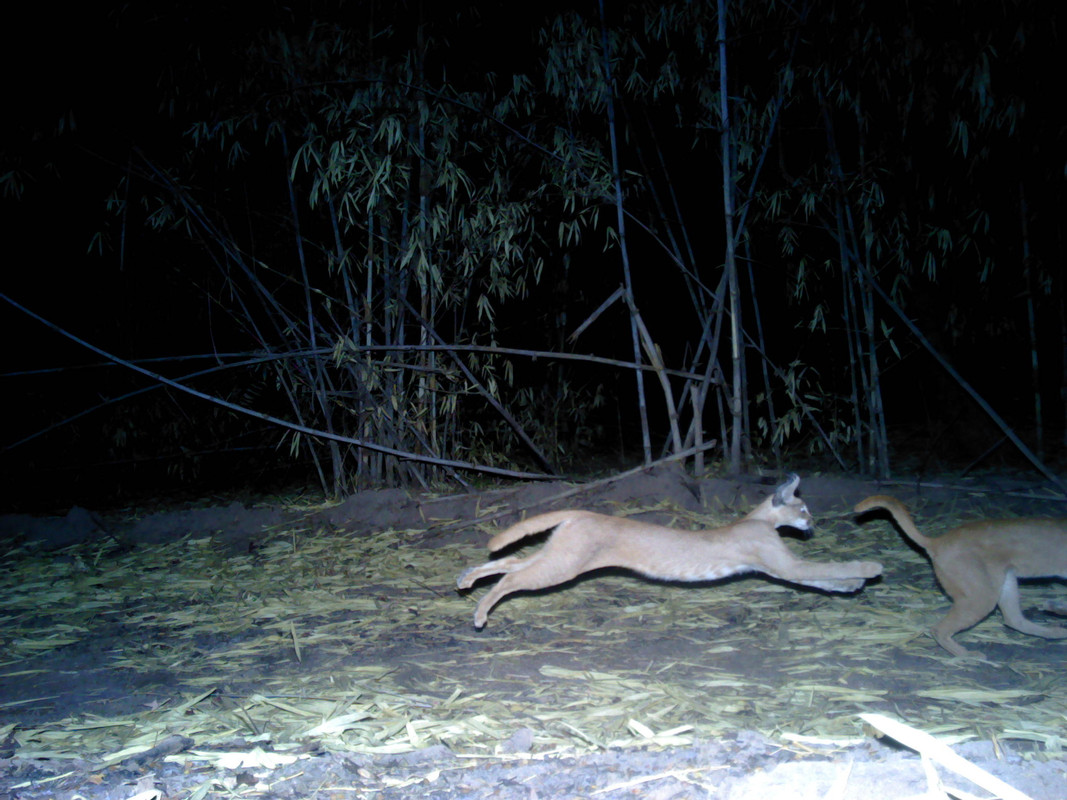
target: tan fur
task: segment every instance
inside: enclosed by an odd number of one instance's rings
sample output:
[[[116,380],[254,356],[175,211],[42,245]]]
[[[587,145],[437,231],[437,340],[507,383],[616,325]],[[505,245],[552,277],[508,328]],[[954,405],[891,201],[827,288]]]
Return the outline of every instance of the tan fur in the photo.
[[[503,597],[516,591],[541,589],[564,583],[583,573],[605,567],[622,567],[656,579],[690,581],[714,580],[737,573],[756,571],[790,582],[838,592],[852,592],[861,588],[865,580],[881,574],[882,565],[872,562],[814,562],[797,559],[780,538],[775,528],[786,526],[808,531],[812,519],[804,503],[793,495],[800,479],[794,475],[744,518],[722,528],[702,531],[684,531],[644,522],[578,510],[556,511],[526,519],[493,536],[488,548],[495,552],[533,533],[555,528],[543,547],[528,558],[504,557],[464,571],[457,580],[458,589],[466,589],[485,576],[505,575],[477,605],[473,621],[478,629],[486,624],[488,612]]]
[[[924,536],[917,528],[908,510],[900,501],[888,496],[871,496],[860,502],[854,509],[859,514],[879,507],[888,511],[902,531],[929,554],[938,581],[954,602],[948,615],[933,627],[932,634],[941,646],[955,655],[983,657],[981,653],[965,649],[952,638],[955,634],[976,624],[987,616],[999,605],[1005,624],[1021,632],[1047,638],[1067,638],[1067,628],[1037,624],[1022,616],[1018,588],[1018,578],[1067,577],[1067,520],[1039,518],[996,519],[967,523],[935,538]]]

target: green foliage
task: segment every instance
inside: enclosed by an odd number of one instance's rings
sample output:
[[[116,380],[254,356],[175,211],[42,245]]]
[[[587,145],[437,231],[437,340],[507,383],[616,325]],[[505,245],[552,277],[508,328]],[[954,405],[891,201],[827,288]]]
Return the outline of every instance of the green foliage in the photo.
[[[1007,280],[993,258],[1011,236],[997,209],[1005,189],[997,164],[1025,165],[1030,155],[1017,145],[1033,123],[1009,73],[1018,70],[1039,20],[1032,10],[994,9],[970,26],[940,27],[926,6],[861,3],[726,3],[729,143],[723,153],[717,6],[715,2],[627,3],[598,18],[593,7],[557,13],[514,49],[529,53],[521,69],[488,53],[469,70],[447,56],[478,17],[469,9],[380,7],[358,26],[338,12],[283,25],[273,17],[226,56],[241,67],[233,79],[215,81],[210,55],[194,49],[186,65],[199,91],[163,99],[184,127],[188,147],[179,162],[143,159],[107,202],[118,216],[135,211],[162,236],[195,241],[212,270],[184,267],[255,349],[287,356],[275,362],[269,385],[304,425],[416,456],[400,460],[295,432],[284,445],[317,460],[325,489],[335,494],[361,482],[434,480],[441,472],[417,459],[466,454],[480,462],[548,466],[574,441],[593,436],[602,390],[568,372],[536,375],[495,348],[503,342],[562,350],[566,335],[591,313],[622,281],[616,258],[625,245],[641,255],[627,322],[648,326],[645,356],[680,368],[664,381],[671,424],[692,411],[690,388],[699,388],[704,417],[744,405],[747,439],[776,450],[798,441],[856,467],[889,469],[881,372],[904,358],[903,334],[884,319],[878,288],[903,305],[924,286],[944,285],[986,300]],[[727,315],[722,278],[724,171],[736,242],[752,272],[734,316]],[[1044,297],[1056,295],[1052,272],[1036,264],[1027,279]],[[964,303],[941,323],[954,336],[968,326]],[[731,385],[724,362],[736,351],[744,374]],[[608,151],[609,108],[615,125],[619,174]],[[569,280],[588,289],[576,306],[560,288]],[[18,193],[22,178],[9,171],[0,183]],[[534,300],[561,312],[547,325]],[[761,391],[747,386],[763,372]]]
[[[460,368],[456,357],[431,347],[496,341],[503,304],[512,309],[542,277],[555,243],[576,248],[586,231],[599,225],[598,206],[611,189],[599,143],[563,121],[579,103],[577,92],[598,82],[595,40],[554,43],[547,56],[545,95],[562,100],[547,124],[533,78],[518,74],[500,92],[495,74],[465,79],[461,90],[425,66],[449,47],[450,23],[440,20],[418,26],[414,42],[403,41],[394,25],[371,31],[313,22],[305,31],[265,30],[244,45],[238,61],[248,67],[238,80],[204,86],[185,111],[190,155],[182,165],[145,165],[163,192],[143,192],[138,200],[145,222],[157,231],[184,234],[202,243],[218,269],[205,288],[251,337],[254,346],[273,352],[312,353],[277,362],[276,392],[288,399],[297,418],[317,428],[431,458],[476,449],[489,465],[515,446],[507,440],[545,417],[529,396],[514,405],[520,418],[506,414],[487,442],[470,447],[480,432],[455,416],[471,413],[471,402],[508,405],[499,370],[512,380],[511,365],[486,349]],[[394,472],[382,459],[295,432],[284,437],[293,456],[306,452],[319,460],[325,489],[337,494],[362,481],[379,482]],[[433,479],[415,460],[399,465],[407,480]],[[120,186],[108,201],[115,213],[126,213],[128,191]],[[324,345],[332,357],[317,355]],[[251,228],[236,221],[257,220]]]

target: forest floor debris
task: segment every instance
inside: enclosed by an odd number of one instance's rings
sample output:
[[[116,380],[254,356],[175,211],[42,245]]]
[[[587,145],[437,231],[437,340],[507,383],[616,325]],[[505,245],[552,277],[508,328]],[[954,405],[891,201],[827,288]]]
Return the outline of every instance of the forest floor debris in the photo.
[[[889,491],[911,505],[923,527],[933,535],[965,519],[996,514],[1067,515],[1063,502],[1041,488],[1001,477],[940,486],[880,486],[833,476],[804,477],[799,490],[817,519],[813,535],[788,545],[808,559],[879,559],[886,575],[854,596],[834,596],[748,576],[696,586],[648,581],[619,571],[580,578],[564,588],[514,596],[493,610],[486,630],[474,631],[470,617],[483,586],[464,596],[452,588],[462,568],[484,561],[489,533],[527,511],[577,506],[686,527],[719,526],[742,514],[773,489],[774,480],[692,479],[676,468],[659,468],[581,490],[562,484],[525,485],[462,495],[415,495],[396,490],[362,493],[333,506],[257,503],[103,517],[77,508],[65,519],[19,516],[0,519],[5,555],[0,575],[4,654],[0,669],[0,795],[22,798],[126,798],[154,790],[161,797],[286,796],[405,797],[418,785],[424,797],[484,797],[785,797],[902,797],[923,793],[936,781],[983,796],[979,789],[868,728],[860,714],[881,713],[931,735],[1026,796],[1041,800],[1067,797],[1067,677],[1063,669],[1067,646],[1010,631],[995,614],[960,638],[980,644],[990,661],[953,659],[925,633],[947,606],[927,563],[887,522],[856,525],[849,508],[866,494]],[[1049,581],[1024,590],[1024,607],[1064,604],[1067,586]]]

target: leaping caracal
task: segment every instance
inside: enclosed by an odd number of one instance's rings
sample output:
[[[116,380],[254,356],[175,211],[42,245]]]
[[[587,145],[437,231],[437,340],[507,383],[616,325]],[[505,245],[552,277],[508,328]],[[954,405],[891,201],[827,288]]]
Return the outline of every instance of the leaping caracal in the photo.
[[[607,567],[622,567],[655,579],[705,582],[744,572],[760,572],[788,582],[835,592],[853,592],[861,588],[866,580],[881,575],[882,565],[871,561],[817,562],[796,558],[775,530],[786,526],[805,531],[812,527],[812,518],[804,502],[794,495],[801,479],[794,474],[746,516],[728,525],[711,530],[685,531],[640,521],[573,509],[542,514],[519,522],[492,537],[488,550],[496,552],[534,533],[555,528],[541,549],[528,557],[508,556],[465,570],[457,580],[458,589],[466,589],[485,576],[504,575],[477,605],[473,622],[478,629],[486,624],[489,611],[505,596],[517,591],[541,589],[564,583],[585,572]]]

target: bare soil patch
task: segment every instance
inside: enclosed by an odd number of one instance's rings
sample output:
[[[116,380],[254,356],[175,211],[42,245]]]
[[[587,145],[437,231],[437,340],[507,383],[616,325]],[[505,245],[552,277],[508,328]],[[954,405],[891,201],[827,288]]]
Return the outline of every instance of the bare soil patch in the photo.
[[[218,797],[842,797],[905,797],[926,791],[930,781],[917,754],[867,728],[858,714],[874,711],[928,732],[1022,793],[1038,800],[1067,797],[1067,767],[1062,750],[1067,709],[1066,645],[1010,632],[996,614],[959,638],[985,650],[990,661],[952,659],[925,632],[947,607],[926,561],[886,522],[854,523],[850,507],[868,493],[891,492],[912,506],[919,524],[933,535],[962,520],[992,515],[1064,515],[1064,504],[1042,486],[1003,477],[935,486],[880,486],[838,477],[804,477],[800,490],[816,518],[816,532],[788,545],[811,559],[880,559],[886,575],[853,596],[833,596],[751,576],[697,586],[656,583],[618,572],[588,576],[560,589],[514,596],[495,608],[484,631],[474,631],[470,614],[484,587],[462,596],[452,588],[461,569],[485,560],[488,535],[520,514],[574,506],[688,527],[714,526],[738,517],[773,489],[774,480],[696,480],[667,467],[585,487],[543,483],[462,495],[433,496],[394,491],[360,493],[338,505],[307,507],[232,504],[118,518],[76,508],[66,518],[0,517],[6,554],[0,571],[4,656],[0,671],[0,796],[20,798]],[[1067,589],[1054,581],[1024,588],[1024,609],[1040,620],[1044,601],[1065,602]],[[989,797],[963,778],[937,766],[944,784]]]

